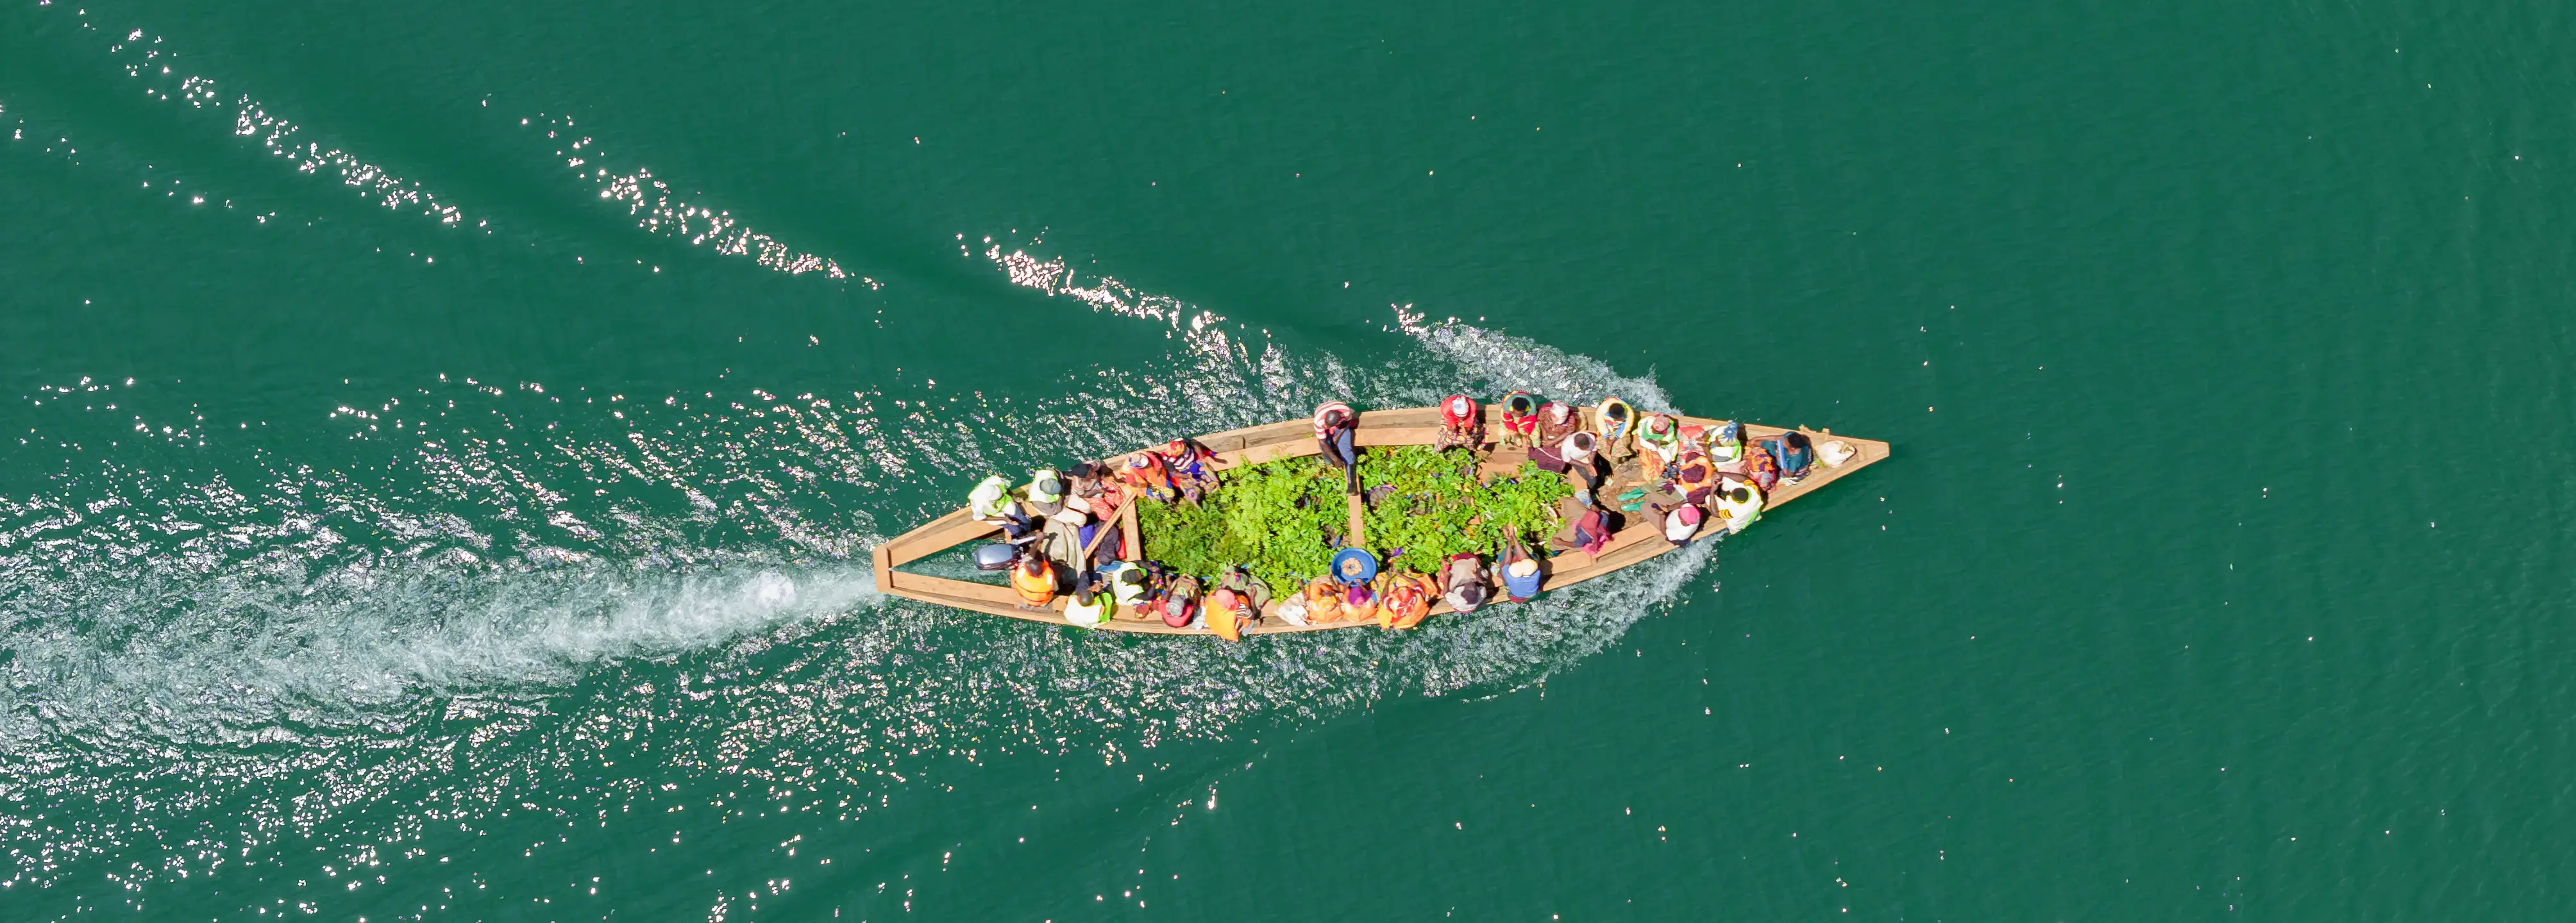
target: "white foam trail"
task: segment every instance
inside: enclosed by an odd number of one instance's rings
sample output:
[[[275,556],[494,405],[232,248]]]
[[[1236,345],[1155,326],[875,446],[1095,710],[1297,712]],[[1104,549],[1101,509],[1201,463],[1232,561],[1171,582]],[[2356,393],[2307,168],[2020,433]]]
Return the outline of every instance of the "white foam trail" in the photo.
[[[383,849],[516,807],[528,778],[611,779],[560,800],[607,817],[643,798],[643,778],[768,787],[851,814],[870,809],[893,783],[998,750],[1129,760],[1156,746],[1339,717],[1387,697],[1516,689],[1597,652],[1674,598],[1715,552],[1705,544],[1528,604],[1430,620],[1414,632],[1337,631],[1224,642],[1060,630],[875,595],[859,559],[874,540],[948,510],[984,469],[1020,471],[1217,428],[1297,418],[1326,396],[1378,407],[1429,404],[1445,393],[1523,387],[1584,401],[1608,392],[1659,407],[1662,390],[1593,360],[1465,324],[1407,321],[1394,358],[1358,362],[1170,312],[1136,316],[1175,331],[1174,360],[1074,379],[1072,394],[1032,401],[942,389],[836,397],[738,384],[655,396],[445,382],[317,418],[316,444],[341,436],[391,450],[395,463],[361,477],[259,456],[252,476],[173,478],[109,465],[64,478],[47,496],[0,499],[1,793],[28,793],[12,810],[74,819],[44,830],[0,824],[19,888],[60,882],[110,863],[138,887],[194,861],[196,841],[240,854],[290,836]],[[88,403],[30,400],[41,429],[75,443]],[[148,392],[121,388],[101,434],[157,417]]]
[[[881,600],[865,568],[849,566],[794,570],[761,567],[673,574],[595,562],[554,568],[490,569],[437,561],[333,568],[308,581],[276,572],[200,575],[165,566],[144,575],[101,575],[107,585],[54,585],[11,596],[0,612],[12,653],[0,709],[0,747],[25,746],[53,727],[92,741],[138,733],[159,739],[216,743],[263,739],[277,726],[313,729],[369,724],[416,698],[491,689],[524,690],[576,681],[584,671],[611,660],[705,649],[795,622],[847,612]]]

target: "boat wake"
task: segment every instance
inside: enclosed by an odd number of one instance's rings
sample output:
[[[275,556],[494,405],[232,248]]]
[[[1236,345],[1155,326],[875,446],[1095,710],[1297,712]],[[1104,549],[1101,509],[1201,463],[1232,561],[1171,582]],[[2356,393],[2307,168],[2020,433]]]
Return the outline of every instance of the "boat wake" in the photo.
[[[1528,685],[1601,649],[1678,593],[1712,553],[1705,545],[1522,605],[1429,621],[1411,633],[1352,631],[1272,636],[1249,644],[1067,632],[884,597],[870,585],[863,554],[883,533],[946,511],[972,475],[1119,451],[1169,435],[1297,417],[1326,396],[1383,406],[1431,404],[1448,392],[1533,388],[1557,397],[1664,403],[1651,381],[1618,378],[1600,363],[1486,329],[1402,317],[1387,360],[1348,362],[1208,322],[1174,340],[1176,373],[1086,376],[1075,394],[1033,402],[938,392],[826,395],[753,387],[653,395],[445,380],[336,412],[328,424],[359,451],[327,468],[227,444],[225,420],[161,429],[177,397],[99,384],[56,385],[37,397],[37,429],[66,448],[128,437],[115,459],[183,449],[219,457],[216,474],[191,478],[113,463],[56,477],[50,492],[0,503],[0,650],[9,651],[0,698],[0,787],[76,820],[48,832],[8,827],[18,880],[43,881],[83,854],[111,854],[226,803],[242,817],[221,839],[237,850],[292,835],[376,838],[421,822],[409,800],[443,792],[445,817],[472,817],[513,804],[511,779],[582,776],[614,763],[866,792],[938,759],[1013,751],[1123,760],[1162,744],[1321,721],[1398,696],[1499,692]],[[293,781],[317,770],[353,780],[317,796]]]

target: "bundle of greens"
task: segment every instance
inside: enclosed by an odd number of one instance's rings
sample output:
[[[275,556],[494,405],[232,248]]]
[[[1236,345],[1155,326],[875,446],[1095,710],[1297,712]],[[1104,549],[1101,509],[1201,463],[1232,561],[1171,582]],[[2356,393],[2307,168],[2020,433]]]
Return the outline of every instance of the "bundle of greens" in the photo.
[[[1235,468],[1220,475],[1221,485],[1196,506],[1145,501],[1138,510],[1145,555],[1186,574],[1213,579],[1240,563],[1276,590],[1284,591],[1327,571],[1332,553],[1345,544],[1348,521],[1343,478],[1317,456],[1306,456]],[[1473,458],[1462,452],[1438,452],[1422,445],[1366,449],[1360,460],[1361,482],[1374,499],[1363,518],[1370,547],[1392,566],[1428,573],[1453,553],[1495,554],[1504,535],[1515,534],[1532,545],[1559,527],[1553,510],[1574,489],[1562,478],[1525,463],[1513,476],[1480,485]]]

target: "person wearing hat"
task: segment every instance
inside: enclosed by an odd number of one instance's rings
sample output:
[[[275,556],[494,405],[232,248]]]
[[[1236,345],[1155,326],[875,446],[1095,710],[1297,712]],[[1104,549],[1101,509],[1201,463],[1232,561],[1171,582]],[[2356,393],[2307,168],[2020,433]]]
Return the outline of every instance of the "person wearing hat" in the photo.
[[[1038,469],[1031,472],[1031,481],[1018,492],[1020,498],[1040,517],[1063,519],[1076,526],[1088,520],[1088,512],[1071,506],[1066,479],[1054,469]]]
[[[1451,395],[1442,405],[1442,428],[1436,438],[1434,446],[1435,451],[1445,451],[1452,448],[1465,448],[1471,451],[1477,450],[1484,443],[1484,430],[1483,413],[1469,397],[1463,394]]]
[[[1703,520],[1703,515],[1699,507],[1685,504],[1670,510],[1663,519],[1663,535],[1668,542],[1676,546],[1687,544],[1697,533]]]

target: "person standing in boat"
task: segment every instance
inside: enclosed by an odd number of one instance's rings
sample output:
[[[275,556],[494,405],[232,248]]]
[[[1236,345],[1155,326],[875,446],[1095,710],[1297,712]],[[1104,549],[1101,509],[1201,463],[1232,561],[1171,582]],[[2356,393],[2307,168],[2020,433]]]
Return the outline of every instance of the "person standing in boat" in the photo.
[[[1360,481],[1357,469],[1355,444],[1356,414],[1347,404],[1339,401],[1329,401],[1317,407],[1312,419],[1313,430],[1322,453],[1327,461],[1342,469],[1346,476],[1346,494],[1355,495],[1360,492]]]

